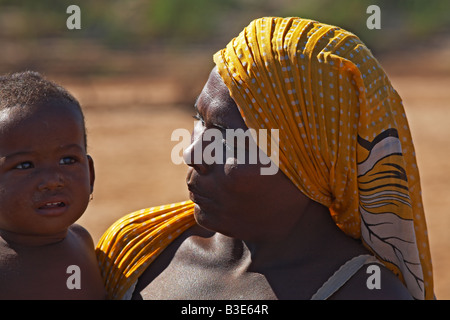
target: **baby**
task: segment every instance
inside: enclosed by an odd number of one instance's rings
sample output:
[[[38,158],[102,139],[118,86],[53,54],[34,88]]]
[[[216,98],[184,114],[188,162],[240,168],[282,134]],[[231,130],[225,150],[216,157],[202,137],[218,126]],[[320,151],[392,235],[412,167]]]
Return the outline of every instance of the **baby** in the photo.
[[[40,74],[33,72],[24,72],[0,77],[0,299],[104,299],[104,289],[94,252],[94,246],[91,235],[82,227],[73,223],[83,215],[89,202],[95,178],[93,160],[86,152],[86,138],[84,118],[80,105],[65,89],[43,78]]]

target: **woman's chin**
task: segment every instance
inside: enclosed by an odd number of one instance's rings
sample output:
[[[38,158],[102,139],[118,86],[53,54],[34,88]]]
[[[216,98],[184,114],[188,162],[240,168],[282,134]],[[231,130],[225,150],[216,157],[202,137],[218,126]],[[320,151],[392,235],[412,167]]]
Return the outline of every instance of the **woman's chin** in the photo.
[[[208,230],[216,232],[220,232],[219,230],[221,225],[217,222],[216,215],[211,214],[210,212],[217,212],[215,211],[209,211],[211,210],[206,211],[205,208],[201,207],[197,204],[195,204],[194,209],[194,217],[198,225]]]

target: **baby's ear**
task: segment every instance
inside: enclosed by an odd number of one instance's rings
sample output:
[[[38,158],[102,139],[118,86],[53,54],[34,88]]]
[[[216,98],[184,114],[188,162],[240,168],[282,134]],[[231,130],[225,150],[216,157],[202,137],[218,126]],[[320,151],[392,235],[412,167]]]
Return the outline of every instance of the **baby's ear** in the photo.
[[[91,156],[89,155],[87,155],[87,157],[89,165],[90,184],[91,188],[91,195],[92,193],[94,188],[95,174],[94,162]]]

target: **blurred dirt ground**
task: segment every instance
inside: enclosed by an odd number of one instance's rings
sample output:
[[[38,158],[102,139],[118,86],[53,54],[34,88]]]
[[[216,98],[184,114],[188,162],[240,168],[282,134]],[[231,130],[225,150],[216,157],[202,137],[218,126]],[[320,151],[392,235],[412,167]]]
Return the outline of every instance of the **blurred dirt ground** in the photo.
[[[87,124],[89,151],[95,160],[96,176],[94,199],[79,222],[89,230],[96,242],[111,223],[125,214],[146,207],[185,200],[188,196],[185,185],[186,166],[173,164],[171,160],[171,150],[177,142],[171,141],[171,133],[178,128],[192,129],[193,123],[193,108],[179,102],[194,101],[207,77],[213,59],[207,55],[203,64],[185,65],[185,72],[195,72],[202,82],[190,82],[188,77],[184,77],[184,82],[175,82],[161,76],[151,78],[141,74],[135,77],[74,80],[57,74],[52,78],[67,87],[80,101],[84,107]],[[435,278],[435,292],[438,299],[450,299],[450,215],[448,211],[450,207],[449,183],[450,177],[450,148],[448,142],[450,135],[450,45],[438,50],[425,49],[407,53],[399,52],[379,59],[403,100],[415,143],[419,169],[421,174],[424,203],[429,231]],[[182,72],[184,64],[178,64],[177,68]]]

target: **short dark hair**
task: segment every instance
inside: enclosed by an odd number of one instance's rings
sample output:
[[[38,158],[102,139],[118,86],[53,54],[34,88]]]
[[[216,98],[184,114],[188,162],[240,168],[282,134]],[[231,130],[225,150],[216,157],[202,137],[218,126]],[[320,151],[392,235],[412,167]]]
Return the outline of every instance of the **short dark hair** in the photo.
[[[84,115],[79,102],[63,87],[51,81],[44,78],[40,73],[33,71],[24,71],[0,76],[0,110],[2,110],[16,106],[37,106],[42,105],[51,101],[60,100],[68,102],[74,105],[81,114],[84,133],[84,137],[85,147],[87,144]]]

